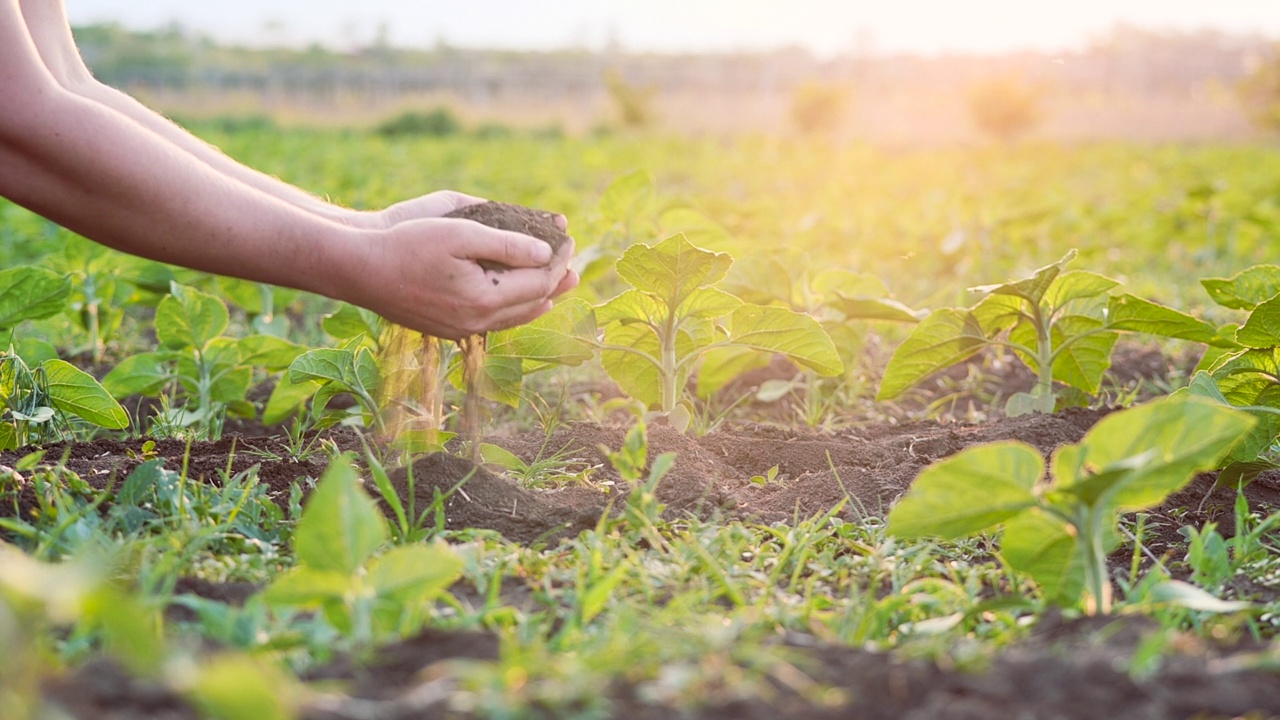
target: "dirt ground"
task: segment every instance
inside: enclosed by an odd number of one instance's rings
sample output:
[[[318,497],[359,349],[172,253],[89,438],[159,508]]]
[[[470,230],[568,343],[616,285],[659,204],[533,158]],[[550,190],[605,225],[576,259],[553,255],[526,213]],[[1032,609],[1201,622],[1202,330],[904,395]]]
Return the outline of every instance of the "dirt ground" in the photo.
[[[1223,647],[1191,640],[1166,650],[1167,660],[1151,675],[1137,678],[1120,669],[1155,628],[1143,618],[1071,621],[1051,617],[1040,623],[1032,639],[1006,651],[983,669],[963,671],[852,648],[793,642],[797,666],[814,680],[840,690],[848,703],[827,708],[778,684],[770,702],[711,704],[692,717],[706,720],[770,718],[1196,718],[1280,717],[1280,675],[1241,668],[1236,659],[1258,649],[1244,644]],[[1077,442],[1108,410],[1071,409],[1056,414],[998,419],[978,424],[930,422],[871,424],[830,432],[757,424],[736,424],[696,438],[659,424],[649,427],[650,454],[677,452],[676,464],[657,490],[669,516],[776,523],[826,512],[842,501],[844,516],[883,513],[925,466],[973,445],[1007,439],[1023,440],[1048,455],[1059,444]],[[418,509],[444,494],[447,528],[488,528],[520,544],[552,544],[593,526],[611,502],[616,508],[626,490],[601,450],[622,446],[625,425],[567,424],[548,437],[541,433],[485,438],[529,462],[551,451],[572,459],[574,468],[590,468],[591,485],[549,491],[525,489],[493,468],[477,467],[456,455],[430,454],[392,478],[406,500],[411,486]],[[384,649],[369,665],[338,662],[317,672],[315,679],[350,680],[354,696],[370,701],[358,710],[338,704],[311,708],[305,716],[313,720],[365,717],[456,718],[412,693],[431,664],[458,658],[495,659],[497,637],[431,632]],[[157,442],[154,451],[174,469],[186,463],[190,477],[216,483],[229,468],[234,474],[255,465],[278,503],[301,477],[319,478],[324,459],[290,460],[280,438],[235,436],[211,443]],[[182,702],[102,661],[50,683],[48,693],[78,718],[193,718]],[[1230,531],[1235,491],[1214,487],[1214,475],[1206,473],[1152,512],[1147,546],[1156,556],[1184,546],[1178,527],[1217,520],[1222,531]],[[65,457],[66,466],[95,487],[107,487],[142,461],[142,441],[103,440],[46,448],[48,460]],[[637,688],[619,683],[613,696],[616,719],[671,718],[669,711],[643,704]],[[1262,510],[1280,510],[1280,473],[1268,473],[1246,488],[1249,503]],[[254,589],[182,580],[178,592],[242,603]],[[356,434],[340,430],[328,436],[341,449],[360,450]],[[31,513],[36,506],[30,485],[21,491],[16,512]],[[762,486],[749,480],[777,467],[776,479]],[[25,452],[0,453],[0,465],[12,466]],[[1252,588],[1273,600],[1276,589]],[[4,502],[0,512],[13,512],[13,503]]]

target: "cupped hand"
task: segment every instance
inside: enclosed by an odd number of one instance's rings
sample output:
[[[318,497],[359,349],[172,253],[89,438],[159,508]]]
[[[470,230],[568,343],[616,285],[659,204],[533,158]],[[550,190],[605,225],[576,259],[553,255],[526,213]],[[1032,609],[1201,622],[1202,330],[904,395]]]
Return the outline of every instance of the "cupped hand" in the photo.
[[[523,234],[491,228],[469,220],[432,218],[401,221],[374,236],[364,249],[361,276],[353,278],[348,300],[371,309],[398,324],[438,337],[456,339],[488,331],[506,329],[529,322],[550,309],[552,298],[577,286],[578,276],[567,267],[574,248],[568,242],[553,256],[547,243]],[[489,260],[511,268],[504,271],[487,271],[476,261]]]

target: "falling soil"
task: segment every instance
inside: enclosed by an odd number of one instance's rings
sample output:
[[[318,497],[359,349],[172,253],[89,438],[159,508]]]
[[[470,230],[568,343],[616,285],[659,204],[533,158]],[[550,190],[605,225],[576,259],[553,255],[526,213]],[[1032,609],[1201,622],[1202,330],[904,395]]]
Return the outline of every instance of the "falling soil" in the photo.
[[[1127,667],[1160,630],[1143,618],[1068,620],[1042,618],[1030,639],[1003,650],[983,664],[965,668],[822,642],[805,635],[785,634],[776,641],[795,667],[813,681],[838,690],[843,701],[831,707],[767,678],[768,689],[751,702],[717,697],[687,715],[645,701],[646,689],[620,677],[609,689],[610,718],[643,720],[678,716],[698,720],[777,718],[1089,718],[1280,717],[1280,683],[1273,672],[1249,669],[1245,660],[1260,647],[1183,638],[1164,648],[1161,665],[1133,674]],[[1078,442],[1109,409],[1073,409],[1057,413],[981,422],[869,423],[830,432],[755,424],[732,424],[698,438],[658,423],[649,427],[649,456],[675,451],[677,463],[656,490],[669,518],[698,517],[710,522],[788,523],[839,507],[844,518],[883,513],[928,465],[974,445],[1008,439],[1025,441],[1047,455],[1062,444]],[[420,512],[439,502],[447,530],[489,529],[520,544],[552,546],[596,525],[602,514],[623,506],[627,487],[608,464],[602,448],[619,449],[627,431],[625,424],[565,424],[550,434],[528,432],[484,438],[530,463],[554,454],[588,482],[557,490],[531,490],[498,469],[445,453],[431,454],[392,474],[393,487]],[[312,671],[306,680],[342,681],[352,700],[316,702],[303,710],[308,720],[341,720],[358,717],[475,718],[447,705],[456,674],[449,669],[451,660],[492,661],[499,640],[490,633],[455,633],[436,629],[385,648],[360,661],[344,657]],[[292,457],[283,438],[229,437],[217,443],[164,440],[147,449],[141,440],[107,440],[47,446],[43,462],[64,465],[92,488],[117,487],[126,474],[148,457],[161,457],[171,470],[186,467],[189,479],[214,484],[255,466],[272,500],[283,507],[293,486],[324,473],[325,456]],[[67,675],[50,679],[44,693],[76,718],[183,718],[196,716],[180,698],[105,661],[95,661]],[[1206,472],[1147,514],[1143,544],[1154,556],[1178,561],[1187,551],[1180,528],[1214,522],[1225,535],[1232,533],[1235,490],[1216,487],[1214,474]],[[0,477],[0,516],[30,518],[39,508],[30,471],[20,479]],[[255,587],[180,579],[175,592],[238,605]],[[1244,490],[1251,507],[1266,514],[1280,509],[1280,473],[1269,471]],[[502,597],[536,613],[536,592],[516,578],[502,588]],[[1237,596],[1268,603],[1280,597],[1280,586],[1231,586]],[[324,437],[342,449],[360,450],[360,437],[341,429]],[[479,607],[472,588],[454,587],[456,601]],[[12,467],[32,449],[0,453],[0,465]],[[187,609],[175,604],[166,615],[171,622],[191,619]],[[775,469],[774,480],[762,485],[750,481]]]
[[[554,255],[571,238],[558,227],[555,214],[518,205],[490,201],[467,206],[449,213],[445,217],[467,219],[498,229],[519,232],[539,239],[551,246]],[[483,373],[486,355],[486,335],[480,334],[462,338],[458,343],[463,359],[463,374],[465,386],[465,396],[462,418],[462,433],[468,444],[472,461],[479,461],[479,436],[481,429],[481,405]],[[482,259],[477,261],[480,266],[494,275],[491,280],[495,286],[501,282],[497,275],[511,268],[500,263]]]

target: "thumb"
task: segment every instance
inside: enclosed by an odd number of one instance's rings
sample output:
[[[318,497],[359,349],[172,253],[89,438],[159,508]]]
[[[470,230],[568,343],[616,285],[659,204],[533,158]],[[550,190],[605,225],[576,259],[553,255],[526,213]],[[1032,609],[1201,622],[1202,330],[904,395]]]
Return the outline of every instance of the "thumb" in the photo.
[[[469,221],[463,221],[478,226],[479,231],[474,234],[464,248],[464,257],[477,261],[488,261],[512,268],[529,268],[546,266],[551,261],[553,253],[549,244],[531,236],[520,233],[495,229]]]

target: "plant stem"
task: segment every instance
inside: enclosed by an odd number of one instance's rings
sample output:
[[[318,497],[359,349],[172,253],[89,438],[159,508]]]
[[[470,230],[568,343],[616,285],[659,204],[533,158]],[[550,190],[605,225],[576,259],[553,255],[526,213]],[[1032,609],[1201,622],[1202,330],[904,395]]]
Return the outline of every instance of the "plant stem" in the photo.
[[[1092,598],[1092,607],[1086,610],[1092,615],[1105,615],[1111,612],[1111,595],[1107,567],[1107,558],[1104,539],[1105,533],[1106,512],[1100,508],[1090,506],[1082,509],[1077,527],[1080,532],[1079,542],[1086,543],[1083,554],[1085,569],[1087,590]]]

